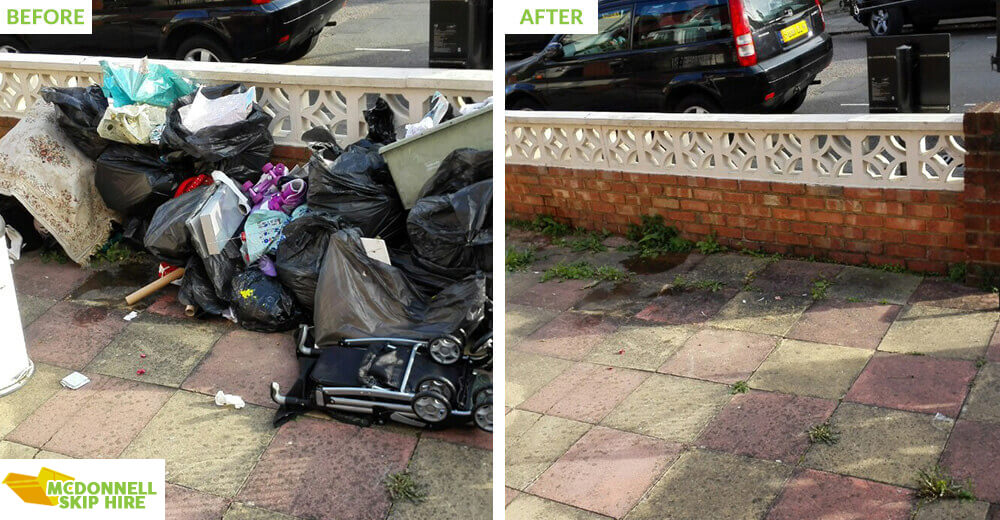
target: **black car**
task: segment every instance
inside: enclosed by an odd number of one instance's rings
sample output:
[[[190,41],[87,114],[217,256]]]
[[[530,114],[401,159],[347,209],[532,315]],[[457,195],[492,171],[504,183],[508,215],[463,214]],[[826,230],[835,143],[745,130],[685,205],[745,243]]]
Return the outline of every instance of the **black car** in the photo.
[[[507,68],[506,97],[507,107],[522,109],[704,112],[792,112],[806,99],[807,88],[832,60],[832,41],[827,32],[818,0],[617,0],[600,2],[597,35],[559,35],[541,53]]]
[[[505,37],[505,56],[528,56],[533,55],[541,51],[553,38],[553,34],[507,34]]]
[[[946,2],[938,0],[848,0],[852,16],[859,22],[867,26],[871,34],[875,36],[895,35],[900,33],[905,25],[912,24],[916,32],[927,32],[934,28],[940,20],[945,19],[988,16],[996,16],[996,0],[955,0]]]
[[[92,35],[8,35],[0,37],[0,52],[29,52],[124,56],[155,56],[192,61],[234,61],[257,60],[282,62],[301,58],[313,48],[332,14],[344,6],[347,0],[93,0]]]

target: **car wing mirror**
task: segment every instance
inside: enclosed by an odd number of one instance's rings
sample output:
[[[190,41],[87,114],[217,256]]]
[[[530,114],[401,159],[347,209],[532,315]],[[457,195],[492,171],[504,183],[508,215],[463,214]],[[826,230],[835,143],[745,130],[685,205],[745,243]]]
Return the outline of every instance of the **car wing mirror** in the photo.
[[[551,60],[561,59],[564,55],[563,47],[560,43],[556,42],[552,42],[546,46],[542,52],[543,59]]]

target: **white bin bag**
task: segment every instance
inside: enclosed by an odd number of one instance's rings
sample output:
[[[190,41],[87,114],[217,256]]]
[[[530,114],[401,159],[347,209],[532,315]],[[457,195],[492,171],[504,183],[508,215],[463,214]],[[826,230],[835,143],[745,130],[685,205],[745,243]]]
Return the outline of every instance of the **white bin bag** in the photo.
[[[3,246],[0,250],[0,397],[18,389],[26,383],[34,371],[34,365],[28,357],[13,282],[11,263],[7,253],[8,245],[4,231],[6,227],[0,216],[0,242]]]

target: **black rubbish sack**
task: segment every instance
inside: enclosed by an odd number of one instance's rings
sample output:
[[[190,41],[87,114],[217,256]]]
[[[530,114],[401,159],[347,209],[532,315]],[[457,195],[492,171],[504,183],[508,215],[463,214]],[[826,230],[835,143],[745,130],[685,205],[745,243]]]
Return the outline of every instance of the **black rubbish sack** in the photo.
[[[144,248],[144,239],[149,223],[149,218],[131,217],[127,217],[122,225],[122,237],[125,242],[135,248],[140,250]]]
[[[275,258],[275,265],[279,280],[294,296],[301,307],[307,311],[312,312],[316,287],[324,255],[328,245],[330,235],[345,227],[342,219],[330,214],[319,212],[311,212],[293,220],[282,229],[284,237],[277,247]]]
[[[138,147],[115,143],[107,147],[96,162],[95,183],[102,198],[108,207],[129,216],[151,216],[160,205],[171,199],[179,183],[179,176],[156,154]]]
[[[372,108],[364,111],[364,118],[368,127],[367,139],[371,141],[383,144],[389,144],[396,141],[396,132],[394,122],[394,114],[385,99],[379,97]]]
[[[35,219],[27,209],[13,196],[0,195],[0,214],[6,226],[10,226],[22,236],[22,252],[30,251],[39,248],[45,243],[45,239],[34,226]],[[4,229],[0,226],[0,240],[5,235]],[[0,258],[5,258],[3,248],[0,248]]]
[[[355,143],[332,162],[315,153],[307,164],[309,175],[307,202],[311,210],[327,212],[344,218],[346,222],[360,228],[364,237],[384,239],[390,247],[405,242],[405,213],[395,187],[388,182],[388,169],[373,145]]]
[[[240,249],[240,242],[238,238],[242,230],[241,228],[231,240],[226,244],[221,253],[207,256],[202,258],[205,267],[205,271],[218,297],[224,299],[228,298],[232,291],[232,285],[234,277],[246,268]]]
[[[430,196],[453,193],[469,185],[485,180],[493,179],[492,168],[493,154],[491,149],[482,151],[469,148],[461,148],[453,151],[443,160],[433,176],[425,183],[418,195],[418,199]]]
[[[174,266],[185,266],[189,258],[196,253],[190,239],[190,234],[185,223],[192,215],[202,207],[207,199],[214,191],[211,186],[202,186],[168,201],[157,208],[147,229],[144,241],[144,248],[161,261]]]
[[[188,262],[183,276],[178,294],[178,301],[184,305],[191,305],[197,308],[195,316],[200,317],[211,315],[218,316],[223,314],[229,307],[229,302],[219,297],[206,271],[202,260],[196,256],[192,256]]]
[[[314,156],[319,155],[323,158],[331,161],[334,160],[342,154],[343,150],[336,141],[335,137],[326,127],[315,127],[302,134],[301,140],[307,143],[307,147],[311,150]]]
[[[254,266],[236,275],[233,280],[230,300],[235,315],[240,325],[249,330],[261,332],[279,332],[293,329],[302,321],[303,317],[292,295],[282,287],[278,280],[267,276],[258,268]]]
[[[456,282],[434,296],[427,298],[409,281],[402,270],[368,257],[355,228],[342,230],[332,235],[324,258],[316,292],[314,308],[315,339],[318,346],[332,345],[345,338],[373,337],[385,336],[427,340],[462,329],[469,331],[474,330],[483,319],[486,299],[485,277],[476,275]]]
[[[161,139],[161,148],[182,151],[205,164],[201,166],[202,170],[220,169],[236,182],[257,181],[262,168],[269,160],[274,146],[273,136],[269,128],[272,118],[255,102],[247,119],[233,124],[206,127],[192,134],[182,123],[179,108],[193,102],[196,92],[176,100],[166,113],[166,124]],[[200,88],[201,94],[210,99],[246,91],[246,87],[238,83]]]
[[[411,210],[407,220],[407,228],[414,251],[429,262],[445,268],[472,267],[488,272],[492,270],[492,180],[485,180],[469,186],[449,195],[441,195],[419,199]]]
[[[415,254],[410,250],[395,249],[390,251],[390,258],[392,265],[402,270],[410,281],[426,296],[432,296],[458,281],[476,273],[480,270],[474,267],[465,267],[451,268],[439,266]]]
[[[47,102],[55,104],[59,110],[58,123],[77,148],[90,158],[96,160],[101,154],[110,142],[98,135],[97,128],[108,106],[108,102],[102,91],[101,87],[97,85],[92,85],[88,87],[44,87],[40,89],[40,95]]]

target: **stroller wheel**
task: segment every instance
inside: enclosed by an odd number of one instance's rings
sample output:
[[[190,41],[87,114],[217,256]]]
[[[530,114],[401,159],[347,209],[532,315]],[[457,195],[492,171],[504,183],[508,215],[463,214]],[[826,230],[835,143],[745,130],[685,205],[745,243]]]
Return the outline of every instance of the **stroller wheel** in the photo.
[[[488,386],[489,387],[479,389],[475,394],[473,400],[474,403],[479,403],[487,400],[492,401],[493,394],[493,390],[492,385]]]
[[[420,381],[416,388],[416,393],[429,392],[436,392],[442,395],[448,401],[450,402],[454,399],[455,391],[453,384],[449,381],[445,379],[436,377],[429,377]]]
[[[457,362],[461,358],[462,350],[462,342],[453,336],[443,336],[434,339],[429,344],[428,349],[431,356],[434,361],[442,365],[451,365]]]
[[[473,411],[473,418],[475,425],[484,431],[491,433],[493,432],[493,418],[492,401],[491,399],[477,405]]]
[[[440,394],[434,391],[426,391],[416,394],[413,400],[412,407],[414,412],[418,418],[430,424],[438,424],[444,422],[449,416],[451,412],[451,407],[447,399]]]

